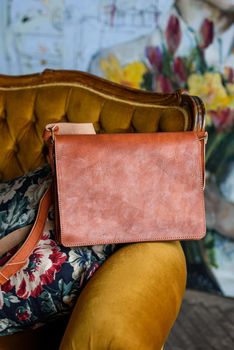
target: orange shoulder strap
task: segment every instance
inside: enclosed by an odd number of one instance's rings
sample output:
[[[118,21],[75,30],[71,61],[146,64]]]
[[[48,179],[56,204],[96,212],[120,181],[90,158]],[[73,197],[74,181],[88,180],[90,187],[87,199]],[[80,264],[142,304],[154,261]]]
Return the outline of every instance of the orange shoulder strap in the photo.
[[[49,187],[43,196],[40,202],[38,211],[36,219],[34,224],[27,238],[23,244],[17,252],[12,256],[10,260],[6,262],[7,263],[0,268],[0,285],[2,285],[9,280],[9,278],[21,269],[27,262],[27,260],[32,253],[34,249],[41,237],[46,220],[48,215],[48,211],[51,203],[51,187]],[[1,251],[6,251],[6,244],[11,247],[13,240],[10,244],[11,239],[3,241],[5,238],[1,240]],[[21,238],[26,236],[26,230],[22,230],[22,231],[19,235],[19,239],[23,239]],[[17,230],[13,232],[8,236],[14,235],[11,237],[17,235]],[[28,225],[26,228],[28,232]],[[15,242],[17,243],[17,238]]]

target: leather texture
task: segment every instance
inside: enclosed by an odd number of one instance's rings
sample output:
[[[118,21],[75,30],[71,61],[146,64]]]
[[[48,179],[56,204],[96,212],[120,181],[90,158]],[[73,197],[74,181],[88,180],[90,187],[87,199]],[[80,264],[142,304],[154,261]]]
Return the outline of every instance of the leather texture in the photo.
[[[87,135],[55,135],[54,140],[56,188],[58,205],[57,226],[61,243],[65,246],[77,246],[101,244],[164,240],[174,240],[201,239],[206,233],[203,185],[203,173],[202,154],[204,150],[203,139],[205,133],[187,132],[170,133],[111,134]]]

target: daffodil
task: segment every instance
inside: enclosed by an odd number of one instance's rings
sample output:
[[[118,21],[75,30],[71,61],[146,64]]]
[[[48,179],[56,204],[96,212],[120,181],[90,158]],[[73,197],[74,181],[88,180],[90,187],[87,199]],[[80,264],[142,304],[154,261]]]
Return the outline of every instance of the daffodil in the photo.
[[[145,64],[139,61],[134,61],[126,65],[122,66],[116,56],[110,54],[108,57],[100,60],[100,67],[104,74],[105,78],[117,83],[135,88],[140,88],[142,80],[144,74],[147,70]]]
[[[218,73],[212,73],[208,72],[203,75],[195,74],[190,75],[188,79],[188,85],[189,91],[191,95],[196,95],[201,97],[205,103],[207,110],[216,110],[220,108],[225,108],[233,105],[234,101],[234,95],[229,93],[229,90],[225,89],[224,85],[222,83],[221,75]],[[233,84],[228,84],[231,85]]]

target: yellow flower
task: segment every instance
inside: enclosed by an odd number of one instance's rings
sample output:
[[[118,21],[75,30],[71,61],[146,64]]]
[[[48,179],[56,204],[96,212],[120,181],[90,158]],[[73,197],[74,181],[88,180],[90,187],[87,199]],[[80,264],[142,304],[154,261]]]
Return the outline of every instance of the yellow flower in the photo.
[[[189,92],[193,95],[197,95],[201,97],[204,101],[206,105],[207,110],[215,110],[219,108],[230,106],[232,105],[234,96],[228,94],[228,92],[225,88],[222,83],[221,76],[219,73],[206,73],[203,75],[193,74],[189,77],[188,82]]]
[[[215,110],[219,112],[229,107],[234,107],[234,84],[228,84],[227,89],[223,86],[221,76],[219,73],[206,73],[203,75],[193,74],[189,77],[188,82],[189,91],[191,95],[196,95],[202,98],[206,106],[207,116],[206,120],[208,125],[212,123],[212,114]]]
[[[104,74],[106,78],[114,82],[132,87],[136,88],[140,88],[142,80],[143,75],[147,70],[146,66],[142,62],[136,61],[132,62],[124,66],[122,66],[117,58],[113,55],[110,55],[106,58],[100,60],[100,67]]]
[[[104,73],[106,78],[114,82],[119,83],[122,76],[122,68],[119,63],[118,59],[113,55],[109,55],[106,59],[101,59],[100,62],[100,67],[103,72]]]

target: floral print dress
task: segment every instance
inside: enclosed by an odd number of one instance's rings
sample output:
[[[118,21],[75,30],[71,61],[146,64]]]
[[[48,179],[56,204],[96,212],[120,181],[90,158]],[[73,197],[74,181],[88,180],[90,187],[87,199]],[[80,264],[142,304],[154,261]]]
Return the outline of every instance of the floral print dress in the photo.
[[[35,328],[54,318],[66,314],[71,311],[83,286],[93,274],[115,249],[115,245],[104,245],[74,248],[67,248],[57,244],[54,237],[54,211],[52,206],[49,211],[47,220],[40,240],[24,267],[0,287],[0,335],[8,335],[29,328]],[[0,239],[17,229],[33,223],[35,219],[40,199],[45,191],[51,183],[50,168],[46,166],[31,173],[11,181],[0,184]],[[0,266],[2,266],[14,253],[15,249],[0,257]]]

